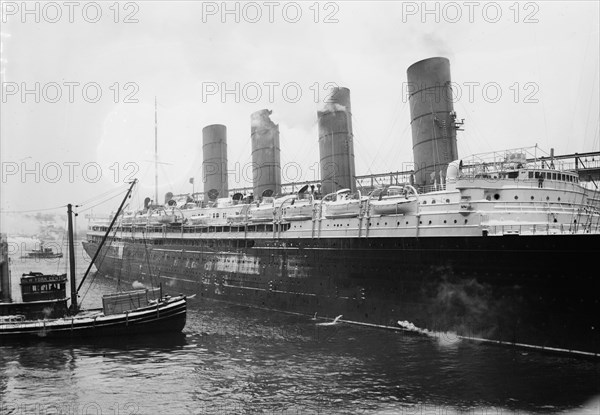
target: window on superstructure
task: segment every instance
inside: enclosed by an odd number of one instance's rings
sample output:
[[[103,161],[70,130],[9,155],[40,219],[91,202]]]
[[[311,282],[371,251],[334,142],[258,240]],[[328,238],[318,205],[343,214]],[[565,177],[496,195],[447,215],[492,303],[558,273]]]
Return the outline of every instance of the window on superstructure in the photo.
[[[530,179],[533,178],[533,173],[534,172],[530,171],[528,172],[528,176]]]

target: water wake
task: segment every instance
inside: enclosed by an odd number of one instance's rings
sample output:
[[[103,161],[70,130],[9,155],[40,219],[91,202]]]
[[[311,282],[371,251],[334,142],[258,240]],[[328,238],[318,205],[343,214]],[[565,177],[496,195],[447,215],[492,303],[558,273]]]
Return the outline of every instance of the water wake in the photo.
[[[437,339],[440,345],[449,346],[457,344],[461,341],[461,336],[454,332],[445,332],[431,331],[427,329],[423,329],[416,326],[412,323],[408,321],[397,321],[398,325],[402,328],[407,331],[413,332]]]

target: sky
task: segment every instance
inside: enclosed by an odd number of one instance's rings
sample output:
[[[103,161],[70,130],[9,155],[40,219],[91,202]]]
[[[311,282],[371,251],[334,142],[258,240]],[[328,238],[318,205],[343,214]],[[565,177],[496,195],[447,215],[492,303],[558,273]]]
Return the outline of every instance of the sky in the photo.
[[[317,110],[322,109],[331,86],[345,86],[351,93],[357,175],[405,170],[412,161],[412,141],[406,91],[406,69],[414,62],[439,55],[450,60],[457,116],[465,121],[465,131],[458,134],[459,156],[538,145],[542,153],[554,148],[556,154],[599,151],[600,3],[596,1],[502,2],[199,2],[190,1],[76,2],[2,2],[1,22],[2,93],[0,119],[2,178],[1,186],[2,232],[19,231],[19,221],[13,212],[63,212],[67,203],[77,204],[82,215],[116,209],[119,199],[95,206],[104,199],[116,195],[133,176],[141,180],[131,204],[136,205],[154,193],[154,103],[156,98],[158,123],[159,195],[202,190],[202,127],[219,123],[228,126],[229,189],[250,185],[250,113],[263,109],[273,110],[272,120],[279,125],[283,181],[318,180],[318,149]]]

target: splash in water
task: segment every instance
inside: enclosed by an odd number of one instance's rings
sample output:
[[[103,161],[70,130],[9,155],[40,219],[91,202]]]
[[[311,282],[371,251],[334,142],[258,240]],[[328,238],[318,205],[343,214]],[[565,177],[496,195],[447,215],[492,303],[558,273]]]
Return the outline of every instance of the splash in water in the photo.
[[[342,315],[338,315],[333,321],[329,322],[318,323],[317,325],[320,326],[329,326],[336,325],[342,317]],[[316,318],[316,315],[315,316]]]

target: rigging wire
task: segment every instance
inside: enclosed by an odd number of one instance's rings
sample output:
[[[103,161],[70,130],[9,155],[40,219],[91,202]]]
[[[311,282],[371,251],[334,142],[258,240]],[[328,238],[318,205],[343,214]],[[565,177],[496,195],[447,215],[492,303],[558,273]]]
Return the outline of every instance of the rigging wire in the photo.
[[[114,192],[120,193],[122,192],[122,188],[126,188],[127,186],[125,183],[117,188],[108,190],[108,191],[92,197],[78,204],[78,206],[84,206],[97,200],[105,197]]]
[[[10,214],[15,213],[32,213],[46,211],[54,210],[63,209],[67,207],[67,205],[62,205],[60,206],[49,208],[45,208],[30,210],[9,211],[0,209],[1,214],[2,213],[6,213]]]
[[[96,204],[86,208],[79,211],[80,213],[94,208],[109,201],[122,195],[119,193],[120,194],[116,194],[109,198],[101,201]],[[84,205],[76,205],[76,207],[80,207]]]
[[[98,271],[102,265],[107,255],[109,250],[105,249],[104,253],[103,253],[101,258],[97,258],[97,263],[98,265],[96,267],[97,271],[93,274],[92,278],[87,285],[87,288],[85,292],[81,297],[80,304],[82,304],[86,297],[90,289],[99,273]],[[111,240],[111,242],[115,240],[115,238],[118,227],[114,227],[116,228],[113,231],[113,235],[109,237]]]

